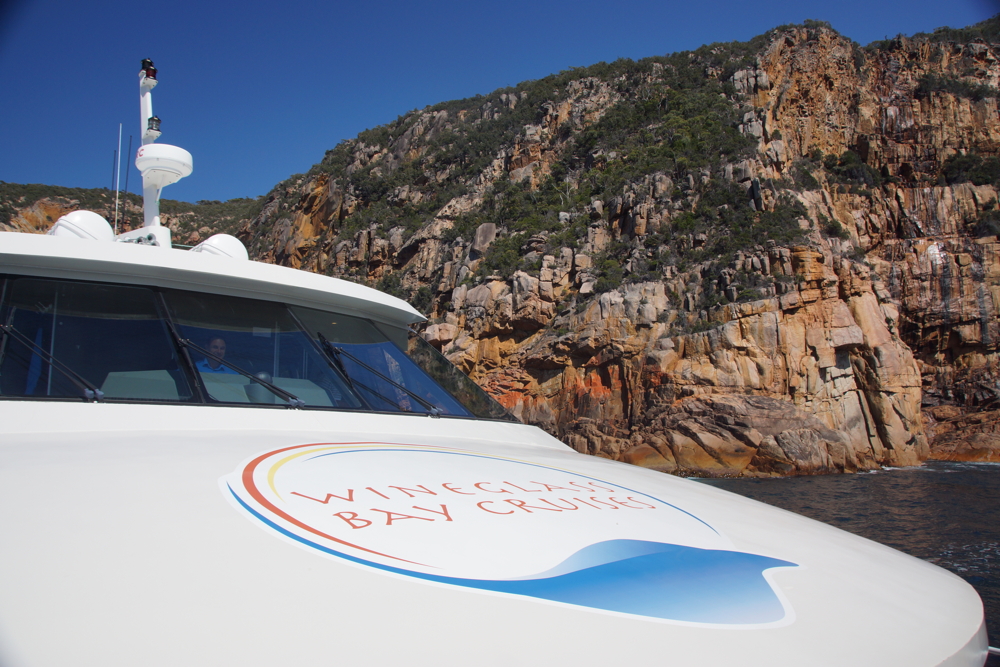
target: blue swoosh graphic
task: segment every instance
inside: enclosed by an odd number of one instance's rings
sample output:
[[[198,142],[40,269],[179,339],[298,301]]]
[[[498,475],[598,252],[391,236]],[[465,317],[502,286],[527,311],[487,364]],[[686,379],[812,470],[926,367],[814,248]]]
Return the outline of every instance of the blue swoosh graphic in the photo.
[[[782,620],[786,614],[782,604],[763,575],[764,570],[777,567],[796,567],[794,563],[764,556],[735,551],[713,550],[656,542],[625,540],[612,540],[584,548],[555,568],[532,578],[507,581],[453,580],[468,587],[523,595],[606,610],[678,621],[712,624],[764,624]]]
[[[670,544],[646,541],[620,539],[605,541],[591,545],[580,550],[555,567],[535,575],[516,578],[520,579],[533,579],[548,578],[618,561],[641,556],[663,552],[664,547],[674,547]]]
[[[707,549],[639,540],[610,540],[583,548],[552,569],[531,577],[507,580],[479,580],[435,575],[379,564],[329,548],[294,533],[273,522],[242,500],[230,486],[230,493],[245,510],[281,534],[319,551],[371,567],[424,580],[470,588],[525,596],[598,609],[676,621],[708,624],[753,625],[781,621],[785,615],[784,607],[763,574],[765,570],[778,567],[797,567],[796,563],[744,552]]]

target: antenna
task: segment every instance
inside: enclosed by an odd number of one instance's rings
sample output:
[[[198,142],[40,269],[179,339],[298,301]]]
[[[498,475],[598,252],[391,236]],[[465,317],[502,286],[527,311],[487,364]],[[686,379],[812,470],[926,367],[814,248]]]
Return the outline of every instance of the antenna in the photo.
[[[142,229],[123,234],[121,240],[165,246],[170,248],[170,230],[160,225],[159,201],[162,188],[191,174],[193,169],[193,158],[189,152],[179,147],[154,143],[161,134],[161,120],[153,112],[151,92],[158,83],[157,70],[150,59],[143,59],[139,73],[142,146],[137,151],[135,163],[142,175],[144,221]]]
[[[129,220],[127,213],[128,209],[128,199],[126,196],[123,208],[123,224],[127,224]],[[130,172],[130,169],[127,165],[126,170],[126,175],[124,191],[126,195],[129,194],[129,189],[128,185]],[[130,135],[127,154],[131,155],[132,140],[134,136]]]
[[[115,208],[114,231],[117,236],[118,224],[119,196],[120,176],[120,166],[122,127],[120,122],[119,127],[118,147],[116,153],[116,164],[115,187]]]

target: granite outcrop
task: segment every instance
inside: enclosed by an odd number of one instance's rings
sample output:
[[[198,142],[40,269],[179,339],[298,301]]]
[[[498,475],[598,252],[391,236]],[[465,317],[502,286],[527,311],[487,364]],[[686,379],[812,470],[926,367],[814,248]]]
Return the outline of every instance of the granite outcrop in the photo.
[[[821,473],[917,464],[929,457],[995,459],[998,451],[993,406],[1000,395],[997,237],[980,229],[997,204],[995,183],[948,182],[943,171],[953,155],[996,156],[1000,147],[997,97],[925,85],[946,79],[994,92],[1000,75],[995,45],[900,38],[866,50],[821,25],[776,30],[755,56],[734,71],[706,66],[705,74],[732,86],[729,99],[739,110],[737,130],[755,145],[743,159],[681,173],[655,170],[627,181],[615,197],[593,198],[559,212],[559,222],[574,232],[573,243],[552,244],[553,230],[523,235],[516,250],[523,262],[509,274],[483,272],[484,257],[516,228],[493,222],[462,226],[507,181],[538,191],[555,170],[567,194],[581,187],[586,170],[607,167],[623,156],[594,150],[576,173],[560,171],[575,136],[635,99],[618,81],[584,77],[570,82],[535,118],[498,142],[493,160],[466,181],[464,191],[435,207],[418,229],[375,219],[348,236],[343,231],[373,205],[348,179],[324,173],[292,179],[273,194],[261,215],[241,230],[256,257],[398,289],[418,298],[430,318],[422,334],[521,419],[544,428],[580,451],[679,474],[746,475]],[[680,223],[716,181],[740,188],[758,213],[793,207],[799,234],[795,243],[769,240],[724,256],[657,264],[666,243],[693,251],[712,246],[712,231],[685,233]],[[435,140],[462,132],[471,112],[423,111],[405,133],[381,145],[350,144],[350,171],[376,166],[382,176],[408,163],[426,166]],[[421,183],[449,180],[449,172],[425,168],[412,185],[391,191],[386,201],[398,208],[428,195]],[[478,124],[527,101],[513,93],[479,109]],[[655,63],[630,89],[654,84],[665,68]],[[608,258],[618,262],[617,284],[608,285]]]

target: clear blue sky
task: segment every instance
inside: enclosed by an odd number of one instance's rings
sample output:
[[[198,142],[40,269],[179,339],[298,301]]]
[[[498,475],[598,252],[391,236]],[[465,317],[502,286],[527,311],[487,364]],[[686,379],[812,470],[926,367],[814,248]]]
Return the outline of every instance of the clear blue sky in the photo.
[[[164,198],[191,201],[261,195],[291,174],[304,172],[340,141],[416,108],[491,91],[573,67],[625,57],[634,59],[695,48],[705,43],[748,39],[778,25],[810,18],[829,21],[838,31],[862,44],[889,36],[973,24],[1000,11],[1000,0],[799,0],[694,2],[673,0],[507,0],[503,2],[370,0],[366,2],[291,0],[287,2],[188,0],[125,2],[118,0],[0,0],[0,181],[84,187],[110,187],[119,123],[123,123],[123,153],[130,135],[139,143],[138,72],[141,58],[153,58],[161,81],[153,94],[155,112],[163,121],[161,141],[190,150],[195,160],[194,174],[164,190]],[[140,193],[138,174],[133,166],[128,189]]]

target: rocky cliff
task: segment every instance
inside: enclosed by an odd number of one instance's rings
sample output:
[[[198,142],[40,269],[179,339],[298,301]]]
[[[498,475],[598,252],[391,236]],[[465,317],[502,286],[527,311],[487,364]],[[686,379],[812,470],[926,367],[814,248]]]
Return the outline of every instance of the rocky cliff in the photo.
[[[363,282],[409,299],[429,316],[422,334],[524,421],[541,426],[580,451],[678,474],[749,475],[839,472],[918,463],[929,457],[1000,460],[1000,369],[998,365],[1000,125],[997,18],[973,28],[891,40],[861,48],[822,23],[780,27],[747,43],[715,44],[690,52],[581,68],[482,96],[418,110],[339,145],[308,173],[292,177],[262,199],[238,232],[255,258]]]
[[[524,421],[540,425],[580,451],[681,474],[773,474],[845,471],[918,463],[934,453],[953,458],[996,457],[991,408],[998,397],[998,297],[996,156],[999,147],[997,47],[981,39],[899,38],[863,49],[822,24],[780,28],[747,44],[706,46],[695,52],[577,70],[481,98],[424,109],[339,146],[311,172],[280,185],[241,233],[257,257],[378,285],[414,300],[430,317],[423,334]]]

